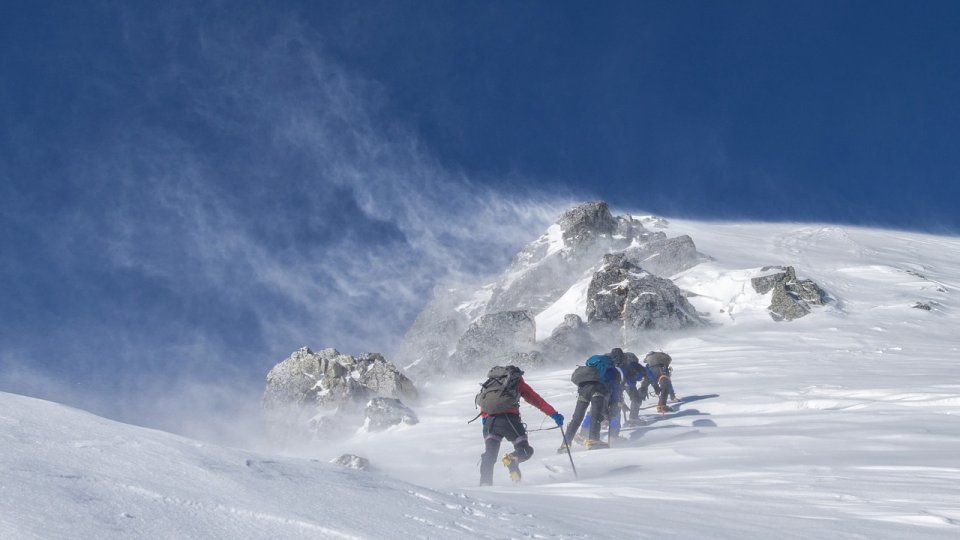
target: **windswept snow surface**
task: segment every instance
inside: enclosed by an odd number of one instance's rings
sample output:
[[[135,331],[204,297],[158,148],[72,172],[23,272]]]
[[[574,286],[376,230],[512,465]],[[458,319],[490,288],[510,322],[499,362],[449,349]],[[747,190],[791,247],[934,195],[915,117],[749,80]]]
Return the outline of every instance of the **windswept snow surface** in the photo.
[[[493,538],[555,536],[561,532],[550,524],[497,503],[493,505],[462,493],[439,492],[374,473],[351,470],[315,460],[262,455],[198,442],[162,432],[121,424],[53,403],[0,392],[0,472],[0,539],[194,538],[198,539],[363,538]]]
[[[529,439],[538,452],[522,466],[524,483],[513,486],[498,463],[494,487],[479,488],[477,466],[483,443],[479,423],[465,423],[474,415],[473,396],[484,373],[465,374],[462,380],[425,386],[416,426],[400,426],[379,434],[359,433],[344,442],[298,450],[300,457],[265,455],[205,445],[172,435],[118,424],[46,402],[0,394],[2,493],[0,501],[0,538],[340,538],[837,538],[959,538],[960,532],[960,350],[956,336],[960,270],[960,238],[808,224],[701,223],[670,219],[668,234],[691,234],[699,250],[715,259],[673,277],[680,286],[701,295],[690,299],[712,324],[701,331],[662,335],[657,345],[673,356],[675,390],[686,399],[672,415],[647,414],[651,424],[622,433],[630,442],[607,450],[573,452],[579,477],[575,479],[567,455],[554,453],[562,438],[557,430],[531,431]],[[768,299],[753,292],[748,281],[767,265],[794,265],[800,278],[813,279],[833,296],[832,304],[793,322],[773,322],[765,310]],[[568,365],[527,371],[529,384],[568,417],[576,401]],[[370,458],[378,473],[341,470],[325,463],[346,451]],[[552,421],[526,404],[521,410],[530,430],[551,427]],[[930,311],[913,308],[917,301],[931,305]]]

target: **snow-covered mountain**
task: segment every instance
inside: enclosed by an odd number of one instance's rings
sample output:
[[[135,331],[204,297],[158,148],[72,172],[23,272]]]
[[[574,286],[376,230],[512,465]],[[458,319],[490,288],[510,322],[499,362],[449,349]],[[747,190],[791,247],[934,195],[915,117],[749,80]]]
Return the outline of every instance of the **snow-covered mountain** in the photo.
[[[698,250],[691,233],[668,235],[669,221],[659,217],[626,214],[614,217],[605,201],[596,201],[575,206],[567,211],[538,238],[518,252],[509,266],[489,284],[473,288],[437,288],[403,340],[394,360],[419,379],[430,379],[438,373],[459,373],[478,366],[500,363],[536,365],[540,363],[566,364],[605,343],[607,347],[654,348],[671,331],[722,324],[736,311],[766,311],[776,320],[792,320],[810,313],[811,306],[826,305],[832,298],[813,281],[798,279],[795,268],[773,256],[756,268],[740,268],[720,263]],[[711,292],[728,285],[731,278],[745,287],[724,301],[733,304],[719,307]],[[713,280],[709,272],[721,272]]]
[[[524,483],[513,486],[498,469],[493,487],[479,488],[477,462],[483,446],[472,400],[485,369],[466,369],[420,388],[417,424],[400,424],[380,432],[361,430],[341,441],[299,448],[296,455],[222,448],[151,430],[118,424],[58,405],[0,393],[0,538],[339,538],[648,538],[956,538],[960,531],[960,345],[957,341],[960,238],[818,224],[710,223],[632,215],[632,233],[578,241],[619,242],[648,233],[650,241],[687,237],[696,243],[696,263],[661,276],[638,263],[643,270],[673,282],[704,323],[681,331],[645,331],[650,346],[672,354],[676,390],[684,399],[677,412],[623,434],[630,442],[607,450],[574,450],[577,478],[566,455],[555,453],[561,436],[536,408],[521,407],[536,455],[522,466]],[[577,327],[569,313],[587,320],[588,284],[601,267],[594,260],[559,285],[524,296],[537,327],[534,343],[544,342],[560,326]],[[794,268],[794,277],[778,283],[802,290],[809,279],[828,294],[826,304],[788,322],[770,316],[777,285],[762,293],[756,289],[786,271],[771,266]],[[488,314],[491,300],[511,296],[520,275],[488,287],[455,292],[427,307],[443,313],[448,306],[474,316],[450,333],[454,347],[473,322]],[[568,365],[547,362],[527,369],[525,378],[543,397],[568,417],[576,402]],[[560,230],[550,230],[535,257],[515,260],[512,268],[551,275],[557,269],[532,270],[534,260],[545,261],[572,245]],[[369,458],[375,471],[351,471],[327,463],[345,452]],[[624,252],[602,246],[596,256]]]

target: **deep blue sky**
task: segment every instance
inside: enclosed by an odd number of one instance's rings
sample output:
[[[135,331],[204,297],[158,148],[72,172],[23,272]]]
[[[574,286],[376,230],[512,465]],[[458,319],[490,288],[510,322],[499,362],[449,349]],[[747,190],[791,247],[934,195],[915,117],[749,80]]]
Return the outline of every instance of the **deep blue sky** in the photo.
[[[514,170],[546,189],[559,184],[575,185],[606,199],[695,216],[842,221],[911,228],[957,227],[960,114],[960,7],[954,2],[695,2],[566,3],[560,10],[551,2],[476,2],[466,10],[461,3],[384,3],[304,16],[328,37],[328,50],[359,73],[385,85],[392,113],[412,125],[443,160],[484,174],[493,181]]]
[[[258,5],[241,2],[90,2],[6,3],[0,22],[0,388],[73,403],[128,420],[188,431],[174,416],[178,406],[197,411],[235,408],[231,395],[258,393],[266,370],[299,346],[390,351],[435,283],[494,271],[571,201],[602,198],[619,207],[694,218],[820,221],[957,233],[960,159],[960,6],[955,2],[568,2],[289,2]]]

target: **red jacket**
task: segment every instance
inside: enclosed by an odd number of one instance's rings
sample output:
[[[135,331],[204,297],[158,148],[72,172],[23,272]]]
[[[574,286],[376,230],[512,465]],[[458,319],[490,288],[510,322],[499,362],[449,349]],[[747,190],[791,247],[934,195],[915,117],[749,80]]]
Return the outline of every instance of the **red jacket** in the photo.
[[[558,412],[527,384],[522,377],[518,381],[517,385],[520,395],[525,401],[541,410],[545,414],[549,416]],[[500,414],[510,413],[519,414],[519,408],[514,408],[504,411]],[[490,415],[484,411],[481,411],[481,416],[486,417]]]

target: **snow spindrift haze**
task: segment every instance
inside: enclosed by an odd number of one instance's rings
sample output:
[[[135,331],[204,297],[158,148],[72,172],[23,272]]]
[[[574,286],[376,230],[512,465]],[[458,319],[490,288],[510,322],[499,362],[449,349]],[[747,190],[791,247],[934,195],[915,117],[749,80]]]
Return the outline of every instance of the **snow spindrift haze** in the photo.
[[[960,470],[954,457],[960,453],[960,385],[957,381],[956,302],[960,238],[818,224],[700,222],[668,218],[658,222],[670,237],[688,234],[708,259],[670,276],[710,324],[696,329],[659,333],[657,346],[673,355],[675,388],[687,400],[666,418],[650,414],[651,424],[623,433],[631,442],[611,449],[573,452],[580,479],[574,479],[567,456],[554,453],[561,440],[556,430],[530,432],[536,455],[522,466],[524,482],[513,486],[499,464],[493,487],[478,488],[479,425],[465,422],[474,415],[473,396],[483,372],[467,372],[423,385],[418,424],[371,434],[361,430],[341,441],[298,448],[295,454],[226,448],[110,421],[48,402],[7,394],[0,395],[0,467],[4,471],[0,512],[0,535],[6,538],[131,537],[262,538],[618,538],[673,537],[746,538],[954,538],[960,531]],[[769,264],[790,265],[828,291],[832,301],[797,320],[776,322],[766,310],[771,298],[753,291],[748,280]],[[576,396],[568,377],[573,366],[549,364],[527,371],[526,380],[548,401],[569,416]],[[346,452],[370,458],[374,471],[355,471],[326,463]],[[525,405],[521,412],[531,431],[552,425],[539,411]],[[563,295],[568,305],[549,309],[578,313],[580,294]]]

